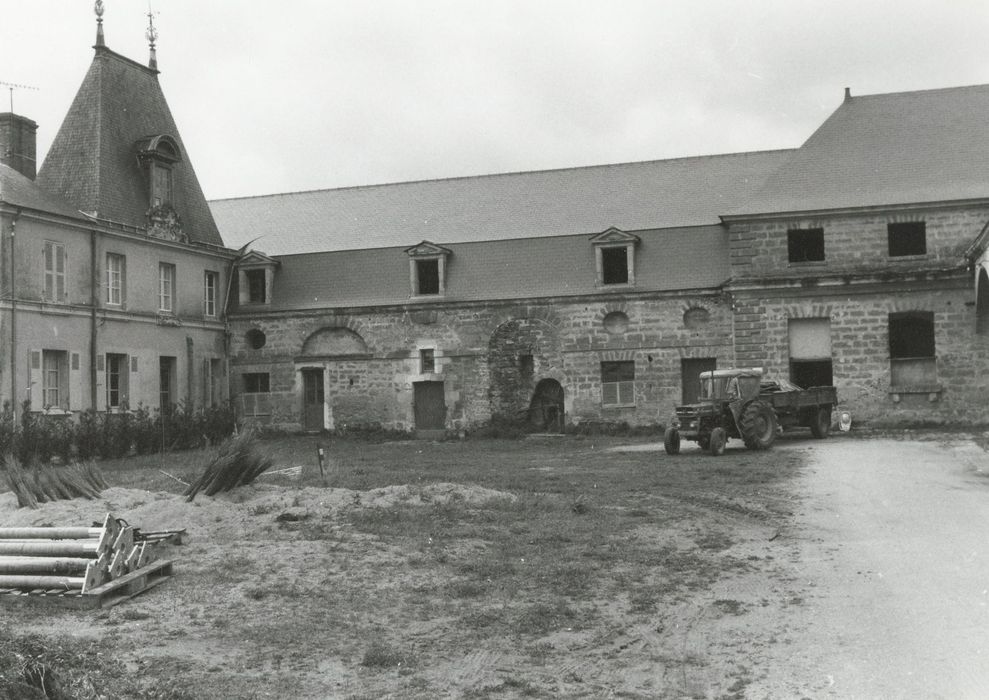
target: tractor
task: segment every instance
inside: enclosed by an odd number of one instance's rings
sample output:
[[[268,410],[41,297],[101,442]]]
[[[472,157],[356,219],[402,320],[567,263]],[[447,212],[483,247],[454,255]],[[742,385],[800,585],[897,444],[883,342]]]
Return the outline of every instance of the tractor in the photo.
[[[830,432],[833,409],[837,402],[836,390],[831,386],[802,389],[785,380],[766,381],[762,368],[708,370],[700,374],[700,394],[698,403],[676,407],[675,418],[664,434],[664,446],[668,455],[679,454],[682,439],[694,441],[703,449],[716,456],[724,453],[728,438],[741,439],[748,449],[761,450],[770,448],[783,428],[798,426],[809,427],[814,437],[824,439]]]

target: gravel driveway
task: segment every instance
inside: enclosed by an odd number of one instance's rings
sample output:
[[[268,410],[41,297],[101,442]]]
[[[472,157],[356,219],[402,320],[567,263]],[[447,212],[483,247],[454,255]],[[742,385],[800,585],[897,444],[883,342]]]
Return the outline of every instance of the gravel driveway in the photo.
[[[794,485],[799,498],[794,526],[781,534],[790,548],[790,569],[796,588],[806,592],[804,599],[781,619],[780,643],[758,651],[759,665],[769,673],[747,688],[746,697],[925,698],[989,698],[989,454],[971,440],[923,441],[834,439],[814,445],[810,465]]]

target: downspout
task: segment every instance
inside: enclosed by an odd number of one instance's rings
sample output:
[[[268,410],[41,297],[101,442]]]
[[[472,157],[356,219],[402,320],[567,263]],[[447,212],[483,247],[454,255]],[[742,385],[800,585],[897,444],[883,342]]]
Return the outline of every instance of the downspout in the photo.
[[[226,390],[226,400],[229,404],[231,398],[230,383],[230,345],[230,332],[228,320],[228,312],[233,280],[236,269],[236,265],[242,256],[247,246],[244,246],[231,261],[228,270],[228,277],[224,299],[222,318],[224,331],[223,339],[224,345],[224,378]]]
[[[90,408],[95,411],[97,407],[97,358],[98,344],[97,340],[98,326],[98,319],[97,315],[99,291],[97,269],[97,229],[91,229],[91,261],[90,265],[91,275],[91,319],[90,342],[90,365],[89,369],[90,379]]]
[[[19,207],[11,220],[10,229],[10,297],[11,301],[10,338],[10,367],[11,409],[16,423],[18,416],[18,397],[16,372],[17,368],[16,326],[17,308],[17,299],[15,281],[15,230],[17,222],[22,214]]]

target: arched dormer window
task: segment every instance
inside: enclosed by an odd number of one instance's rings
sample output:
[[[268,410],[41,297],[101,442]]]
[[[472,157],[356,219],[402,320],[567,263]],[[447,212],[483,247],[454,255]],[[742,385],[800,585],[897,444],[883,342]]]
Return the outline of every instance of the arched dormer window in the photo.
[[[182,160],[181,150],[178,143],[173,137],[165,134],[142,138],[137,145],[137,153],[139,162],[147,175],[149,198],[149,208],[154,210],[166,205],[171,206],[174,198],[173,181],[173,166]]]

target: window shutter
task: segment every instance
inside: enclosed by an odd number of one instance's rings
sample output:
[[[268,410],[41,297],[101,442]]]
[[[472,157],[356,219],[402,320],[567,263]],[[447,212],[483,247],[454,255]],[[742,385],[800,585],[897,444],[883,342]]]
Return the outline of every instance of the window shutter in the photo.
[[[122,308],[126,308],[127,300],[127,266],[125,257],[121,256],[120,287],[120,302]]]
[[[56,249],[56,279],[57,283],[56,296],[56,301],[62,302],[66,301],[66,265],[67,261],[64,246],[58,246]]]
[[[130,372],[134,373],[138,372],[138,360],[137,356],[132,355],[130,359]]]
[[[80,354],[76,352],[71,352],[69,387],[69,409],[73,411],[81,411],[84,407],[84,400],[83,373],[81,369]]]
[[[29,384],[25,398],[30,401],[33,409],[39,409],[42,407],[43,395],[43,376],[41,368],[42,360],[42,350],[29,350]]]
[[[100,411],[106,410],[107,397],[106,366],[106,357],[103,353],[96,355],[97,385],[96,398],[97,402],[96,409]]]

